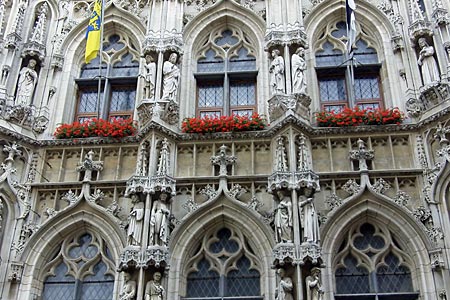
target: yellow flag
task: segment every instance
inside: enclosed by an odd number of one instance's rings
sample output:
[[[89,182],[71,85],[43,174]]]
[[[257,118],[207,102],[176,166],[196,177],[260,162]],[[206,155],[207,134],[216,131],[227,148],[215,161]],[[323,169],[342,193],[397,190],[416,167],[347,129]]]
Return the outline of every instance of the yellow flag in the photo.
[[[85,58],[85,62],[88,63],[93,59],[97,57],[97,53],[100,49],[101,40],[101,33],[102,11],[102,0],[95,0],[94,6],[89,22],[86,34],[86,38],[87,40],[86,45]]]

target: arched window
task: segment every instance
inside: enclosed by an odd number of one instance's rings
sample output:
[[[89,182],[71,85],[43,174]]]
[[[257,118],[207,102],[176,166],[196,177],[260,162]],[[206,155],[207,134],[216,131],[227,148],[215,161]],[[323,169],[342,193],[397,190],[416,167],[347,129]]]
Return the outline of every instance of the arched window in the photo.
[[[197,115],[201,117],[207,116],[238,115],[251,115],[256,109],[256,62],[254,50],[247,37],[241,29],[224,29],[211,32],[199,51],[200,57],[197,61],[197,72],[194,74],[197,82]]]
[[[124,35],[113,34],[106,37],[103,46],[102,66],[99,68],[100,58],[96,58],[81,68],[80,77],[76,81],[78,85],[78,100],[76,120],[81,122],[96,117],[107,119],[116,118],[132,118],[134,109],[136,94],[137,78],[139,71],[139,54],[138,52],[128,37]],[[100,102],[98,98],[98,80],[101,68],[101,79]]]
[[[249,244],[241,233],[225,228],[213,232],[212,234],[205,236],[201,244],[188,262],[186,293],[185,299],[242,299],[240,297],[251,300],[262,300],[260,288],[260,266],[258,260]]]
[[[340,247],[335,260],[335,278],[336,288],[335,299],[417,299],[418,293],[414,291],[413,286],[411,272],[412,266],[410,257],[405,253],[386,227],[382,227],[366,223],[356,226],[349,231]]]
[[[59,246],[52,260],[46,264],[44,270],[46,270],[42,300],[59,300],[63,299],[80,300],[108,300],[112,299],[114,283],[114,263],[109,250],[104,240],[91,233],[83,233],[71,237],[64,240]]]
[[[364,108],[379,108],[383,107],[381,84],[379,73],[380,66],[376,50],[370,46],[364,39],[359,39],[354,45],[354,83],[351,82],[351,74],[348,68],[350,62],[346,57],[344,47],[347,35],[345,22],[339,22],[335,24],[327,26],[320,39],[320,47],[316,52],[316,71],[318,76],[320,99],[322,109],[330,111],[340,111],[346,106],[350,107],[357,106]],[[360,35],[365,36],[364,31]]]

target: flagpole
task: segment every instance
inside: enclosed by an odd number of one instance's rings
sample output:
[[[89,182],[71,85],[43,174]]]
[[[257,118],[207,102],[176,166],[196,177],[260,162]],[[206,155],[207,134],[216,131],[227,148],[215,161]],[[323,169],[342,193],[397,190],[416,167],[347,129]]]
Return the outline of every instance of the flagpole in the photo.
[[[102,72],[102,45],[103,41],[104,21],[104,0],[101,0],[101,4],[100,25],[100,37],[99,56],[99,72],[98,81],[97,100],[97,104],[96,102],[97,110],[97,119],[101,118],[100,117],[100,98],[101,92]]]

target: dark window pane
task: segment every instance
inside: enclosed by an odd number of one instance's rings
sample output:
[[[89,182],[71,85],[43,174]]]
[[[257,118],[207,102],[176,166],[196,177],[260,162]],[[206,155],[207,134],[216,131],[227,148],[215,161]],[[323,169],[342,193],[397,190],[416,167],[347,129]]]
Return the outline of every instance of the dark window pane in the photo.
[[[361,267],[357,267],[357,260],[349,254],[344,261],[345,267],[337,269],[335,275],[337,291],[338,294],[347,294],[370,293],[369,277],[369,273],[366,269]]]
[[[343,53],[339,50],[334,48],[333,44],[329,42],[325,42],[322,46],[323,50],[316,53],[316,65],[319,66],[337,66],[341,65],[344,61],[344,57]]]
[[[84,65],[81,69],[80,78],[93,78],[97,77],[98,78],[100,73],[99,66],[100,60],[98,55],[96,58],[92,60],[89,64]],[[102,68],[101,73],[103,77],[106,76],[106,67],[107,69],[106,63],[102,62]]]
[[[230,88],[230,101],[232,106],[243,106],[254,105],[256,96],[255,87],[255,82],[232,82]]]
[[[213,271],[209,270],[209,264],[206,259],[202,259],[197,265],[198,271],[190,273],[187,278],[187,297],[212,297],[219,296],[219,283],[220,279],[218,273]]]
[[[365,250],[369,248],[370,247],[376,249],[380,249],[384,247],[385,243],[384,239],[379,236],[374,235],[375,233],[375,229],[371,224],[365,223],[360,227],[360,231],[363,236],[360,236],[354,239],[354,246],[359,250]]]
[[[198,87],[198,106],[201,107],[222,107],[224,103],[223,102],[223,86],[220,84],[200,84]]]
[[[322,102],[341,101],[345,101],[347,97],[346,93],[345,82],[344,78],[328,78],[324,79],[319,79],[320,98]]]
[[[221,115],[221,111],[201,111],[200,114],[200,118],[210,117],[211,118],[220,117]]]
[[[80,102],[78,108],[78,113],[82,113],[97,112],[97,106],[98,94],[97,90],[84,90],[80,91]],[[103,97],[101,93],[100,98],[101,101]]]
[[[120,61],[114,64],[112,70],[111,75],[114,77],[124,77],[137,76],[139,73],[139,62],[135,59],[134,59],[132,54],[128,53],[123,56],[122,57]]]
[[[129,111],[134,109],[134,106],[136,94],[136,88],[134,87],[113,87],[111,99],[110,110],[111,112],[122,111]]]
[[[256,70],[256,60],[253,56],[249,56],[248,54],[248,50],[243,47],[241,48],[240,48],[238,52],[238,56],[235,56],[230,59],[229,68],[230,71],[237,71],[252,70]]]
[[[250,261],[245,257],[240,258],[236,265],[239,270],[233,270],[228,273],[226,279],[226,296],[253,296],[260,295],[260,277],[259,272],[250,268]]]
[[[412,292],[413,290],[411,274],[408,268],[404,266],[401,266],[399,260],[393,253],[389,253],[384,260],[385,265],[382,266],[377,269],[377,279],[379,291],[381,293],[408,292]]]
[[[210,247],[210,251],[214,253],[218,253],[224,250],[229,253],[232,253],[236,252],[239,248],[239,244],[229,238],[232,236],[230,230],[223,228],[217,233],[217,237],[219,238],[219,241],[212,243]]]
[[[125,47],[125,44],[122,42],[120,42],[120,36],[115,34],[109,37],[108,41],[103,43],[103,51],[108,51],[113,49],[116,51],[117,51]]]
[[[55,276],[48,276],[46,279],[44,284],[43,297],[44,300],[56,300],[67,299],[71,300],[74,299],[74,295],[75,281],[73,277],[69,275],[66,276],[67,270],[67,266],[62,262],[54,269]]]
[[[364,41],[360,39],[355,44],[356,48],[354,51],[354,58],[356,61],[356,63],[363,64],[377,64],[378,62],[378,58],[376,50],[373,48],[368,47],[368,44]]]
[[[224,61],[221,57],[216,57],[216,52],[210,49],[205,54],[206,57],[204,58],[199,59],[197,63],[197,71],[200,72],[223,72],[224,70]]]
[[[355,78],[354,84],[355,96],[356,100],[369,99],[379,99],[380,97],[380,93],[378,81],[378,77],[374,76],[357,76],[359,77]]]
[[[336,24],[336,29],[334,29],[331,33],[332,36],[336,38],[341,38],[345,36],[347,36],[347,26],[345,22],[341,21]]]
[[[238,41],[238,39],[236,37],[232,36],[232,31],[228,30],[224,30],[226,31],[222,32],[222,37],[216,39],[215,42],[217,45],[222,46],[230,45],[231,46],[237,43]]]
[[[232,110],[232,115],[245,116],[246,116],[250,117],[253,113],[253,109],[241,109],[237,110]]]
[[[342,111],[345,107],[347,105],[341,104],[343,105],[325,105],[324,108],[325,111],[338,113],[338,112]]]

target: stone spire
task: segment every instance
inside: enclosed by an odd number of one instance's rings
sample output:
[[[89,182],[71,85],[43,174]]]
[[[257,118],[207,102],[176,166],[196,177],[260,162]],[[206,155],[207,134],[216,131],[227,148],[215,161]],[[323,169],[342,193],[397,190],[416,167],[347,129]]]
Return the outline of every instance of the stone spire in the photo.
[[[368,150],[366,149],[364,141],[360,139],[357,140],[358,150],[351,150],[349,155],[350,159],[354,161],[358,161],[359,167],[359,171],[366,171],[368,170],[368,166],[367,161],[373,160],[374,156],[374,151],[372,150]]]
[[[236,162],[237,158],[236,156],[231,156],[226,154],[228,147],[224,145],[222,145],[219,149],[219,154],[216,156],[212,156],[211,158],[211,162],[213,165],[217,165],[220,167],[219,170],[219,176],[226,176],[227,174],[227,166],[230,165],[234,164]]]
[[[276,155],[275,160],[276,158],[276,164],[275,171],[278,172],[289,172],[288,167],[286,154],[286,150],[284,142],[284,138],[281,136],[277,138]]]
[[[411,23],[413,23],[417,21],[422,21],[424,20],[423,11],[418,2],[418,0],[410,0],[410,9],[411,19]]]

